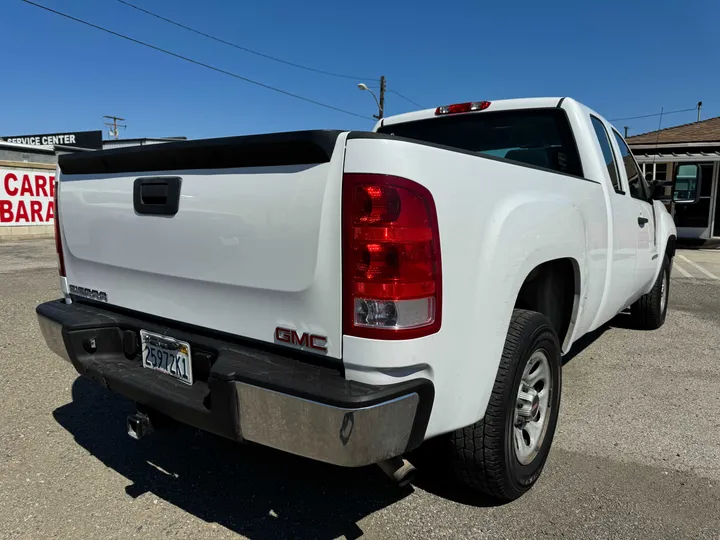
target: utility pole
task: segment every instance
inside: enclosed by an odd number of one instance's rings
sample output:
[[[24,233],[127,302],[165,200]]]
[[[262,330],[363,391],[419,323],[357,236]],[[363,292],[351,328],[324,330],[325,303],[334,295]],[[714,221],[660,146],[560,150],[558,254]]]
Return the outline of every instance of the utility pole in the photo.
[[[628,132],[629,126],[624,126],[624,137],[626,140],[628,136]]]
[[[380,76],[380,84],[379,107],[379,113],[377,117],[378,119],[382,119],[384,116],[384,103],[386,87],[386,81],[385,76]]]
[[[378,108],[378,114],[373,114],[373,117],[379,120],[384,117],[384,106],[386,87],[386,81],[385,76],[381,76],[380,81],[380,95],[379,99],[371,89],[364,83],[359,83],[357,86],[359,90],[364,91],[368,91],[372,96]]]
[[[126,128],[127,126],[123,124],[118,124],[117,121],[125,121],[125,119],[120,117],[112,116],[103,116],[104,125],[107,127],[112,128],[110,131],[110,135],[116,140],[119,138],[118,129],[119,127]]]

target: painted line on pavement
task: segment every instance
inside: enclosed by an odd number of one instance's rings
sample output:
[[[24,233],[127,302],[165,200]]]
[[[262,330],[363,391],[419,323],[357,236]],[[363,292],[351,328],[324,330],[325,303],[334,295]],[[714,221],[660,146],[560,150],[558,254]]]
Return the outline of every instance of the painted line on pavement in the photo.
[[[673,265],[675,269],[681,273],[684,277],[689,278],[693,278],[693,276],[679,265],[677,262],[673,262]]]
[[[677,256],[698,270],[712,279],[720,280],[720,278],[715,275],[704,268],[698,264],[687,258],[682,255],[678,254]]]

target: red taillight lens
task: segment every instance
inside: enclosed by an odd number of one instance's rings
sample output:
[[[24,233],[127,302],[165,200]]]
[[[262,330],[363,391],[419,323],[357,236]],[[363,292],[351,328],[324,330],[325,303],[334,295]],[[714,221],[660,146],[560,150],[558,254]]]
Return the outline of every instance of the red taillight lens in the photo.
[[[436,212],[433,198],[427,189],[413,181],[395,176],[357,173],[344,175],[343,194],[344,334],[381,339],[405,339],[427,335],[439,331],[441,319],[441,271],[439,238]]]
[[[486,110],[492,103],[488,101],[481,101],[479,102],[469,102],[449,105],[436,108],[435,115],[443,115],[463,113]]]
[[[53,184],[54,192],[53,208],[54,214],[54,230],[56,250],[58,257],[58,268],[60,276],[65,277],[66,275],[63,251],[62,241],[60,232],[58,199],[59,183],[56,179]]]

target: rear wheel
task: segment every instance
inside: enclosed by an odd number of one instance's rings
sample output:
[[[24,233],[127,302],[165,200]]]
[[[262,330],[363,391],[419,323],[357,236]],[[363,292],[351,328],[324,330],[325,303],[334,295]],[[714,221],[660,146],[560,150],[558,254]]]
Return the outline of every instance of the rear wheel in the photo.
[[[456,431],[451,436],[452,460],[456,476],[467,486],[498,499],[508,501],[518,498],[536,482],[545,464],[556,428],[560,401],[561,383],[561,352],[556,332],[546,317],[540,313],[515,309],[513,314],[492,393],[484,418],[473,425]]]
[[[661,270],[655,283],[651,291],[644,295],[631,306],[631,315],[633,319],[634,326],[640,329],[652,330],[660,327],[664,324],[666,316],[668,304],[670,288],[670,259],[665,255]]]

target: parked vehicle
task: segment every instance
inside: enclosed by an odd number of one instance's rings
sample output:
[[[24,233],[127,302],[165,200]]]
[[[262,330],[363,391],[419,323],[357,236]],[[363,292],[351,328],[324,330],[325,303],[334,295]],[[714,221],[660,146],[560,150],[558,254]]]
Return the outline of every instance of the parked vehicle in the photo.
[[[638,328],[657,329],[665,321],[676,235],[672,220],[651,189],[617,130],[596,113],[572,99],[541,98],[457,104],[383,119],[372,132],[311,131],[181,142],[60,156],[58,169],[56,233],[63,299],[37,306],[40,327],[49,347],[84,375],[138,403],[138,413],[127,419],[129,434],[138,438],[151,431],[157,418],[169,417],[237,441],[248,441],[349,468],[378,463],[400,483],[408,481],[413,467],[399,457],[434,437],[461,482],[501,500],[511,500],[525,493],[538,479],[551,446],[560,407],[562,357],[578,339],[627,309]]]

